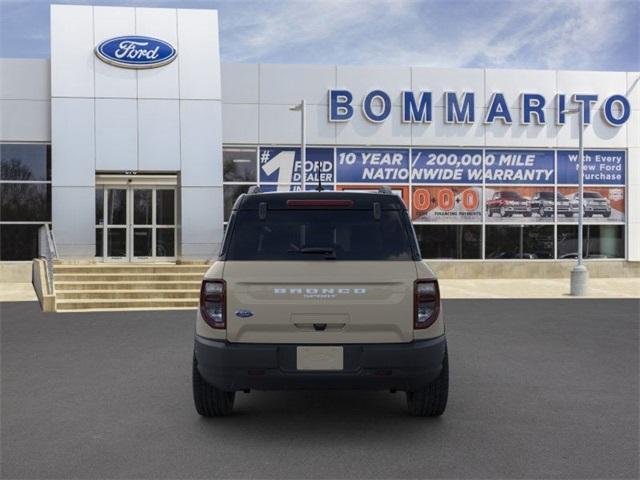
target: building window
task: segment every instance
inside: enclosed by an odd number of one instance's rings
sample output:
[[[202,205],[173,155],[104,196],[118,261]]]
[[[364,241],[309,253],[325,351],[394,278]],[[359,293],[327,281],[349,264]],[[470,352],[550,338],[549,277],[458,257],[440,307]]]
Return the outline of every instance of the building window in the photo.
[[[541,259],[552,259],[554,255],[554,225],[537,226],[533,225],[487,225],[485,235],[485,254],[487,259],[526,259],[530,260]]]
[[[4,223],[0,225],[0,260],[24,261],[28,261],[38,256],[38,232],[41,225],[17,224],[6,224]]]
[[[256,166],[257,160],[257,148],[224,148],[223,153],[223,177],[224,181],[235,182],[256,182],[257,176]]]
[[[481,244],[482,238],[482,229],[481,225],[415,225],[416,234],[421,251],[422,257],[426,259],[480,259],[482,256]]]
[[[0,184],[0,217],[3,222],[13,221],[14,222],[50,222],[51,216],[51,188],[50,184],[42,183],[6,183],[4,182]]]
[[[583,255],[585,259],[624,258],[624,225],[583,225]],[[574,225],[558,225],[557,237],[558,259],[576,259],[578,247],[578,227]]]
[[[306,149],[307,191],[314,187],[317,180],[311,179],[315,159],[322,161],[322,184],[325,189],[337,191],[378,191],[380,185],[389,185],[393,193],[401,195],[410,212],[423,258],[460,260],[493,259],[529,260],[575,258],[577,254],[578,190],[575,163],[577,152],[551,149],[489,149],[423,148],[327,147],[313,146]],[[302,167],[299,147],[288,145],[225,145],[223,149],[224,183],[224,221],[226,226],[235,200],[252,185],[259,184],[262,191],[299,192]],[[585,258],[625,258],[625,232],[627,193],[625,185],[626,152],[602,150],[615,172],[603,185],[591,183],[596,180],[585,176]],[[587,151],[587,160],[596,158],[599,150]]]
[[[51,178],[51,150],[49,145],[17,144],[0,144],[0,180],[27,181],[49,181]]]
[[[51,224],[51,145],[33,144],[0,144],[0,261],[27,261],[38,256],[38,230],[44,223]]]

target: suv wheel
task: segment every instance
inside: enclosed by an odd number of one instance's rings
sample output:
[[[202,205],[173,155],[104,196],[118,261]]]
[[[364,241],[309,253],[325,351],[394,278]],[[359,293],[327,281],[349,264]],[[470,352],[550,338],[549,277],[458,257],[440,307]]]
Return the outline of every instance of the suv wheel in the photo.
[[[446,408],[448,393],[449,380],[448,363],[448,354],[446,350],[445,351],[442,369],[440,375],[423,390],[410,392],[406,392],[408,410],[410,415],[417,416],[435,417],[443,414]]]
[[[200,374],[197,367],[197,363],[194,354],[192,376],[194,401],[196,410],[201,416],[208,417],[213,417],[229,415],[232,411],[235,398],[235,392],[228,392],[222,391],[207,383]]]

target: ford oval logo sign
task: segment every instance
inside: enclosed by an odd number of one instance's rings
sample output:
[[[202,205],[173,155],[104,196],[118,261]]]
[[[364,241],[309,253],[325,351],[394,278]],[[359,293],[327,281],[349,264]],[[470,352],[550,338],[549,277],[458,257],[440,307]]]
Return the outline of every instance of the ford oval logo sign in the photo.
[[[248,318],[252,316],[253,316],[253,312],[252,312],[248,310],[239,310],[235,312],[236,316],[242,318]]]
[[[176,49],[170,44],[162,40],[150,37],[140,36],[122,36],[103,41],[95,49],[96,56],[105,62],[118,67],[138,69],[151,68],[159,67],[167,64],[174,60],[177,55]]]

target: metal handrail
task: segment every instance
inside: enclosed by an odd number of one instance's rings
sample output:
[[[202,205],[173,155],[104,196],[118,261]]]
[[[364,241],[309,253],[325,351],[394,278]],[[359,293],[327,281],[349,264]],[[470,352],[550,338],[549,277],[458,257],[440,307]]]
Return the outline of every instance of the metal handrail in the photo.
[[[39,244],[40,256],[45,258],[47,262],[47,283],[49,292],[53,294],[54,290],[53,271],[53,266],[54,260],[58,258],[57,248],[54,235],[48,224],[44,223],[40,228],[41,230],[39,237]],[[47,239],[43,243],[43,235]]]

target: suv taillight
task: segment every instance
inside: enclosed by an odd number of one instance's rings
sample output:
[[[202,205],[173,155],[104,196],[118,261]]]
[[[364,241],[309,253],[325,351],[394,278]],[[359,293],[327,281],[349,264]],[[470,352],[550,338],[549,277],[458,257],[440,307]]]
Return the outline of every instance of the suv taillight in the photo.
[[[203,280],[200,295],[200,312],[205,322],[211,327],[217,329],[222,329],[226,328],[226,283],[222,280]]]
[[[414,329],[421,329],[427,328],[433,324],[438,317],[440,306],[440,299],[439,286],[437,280],[417,280],[414,285]]]

